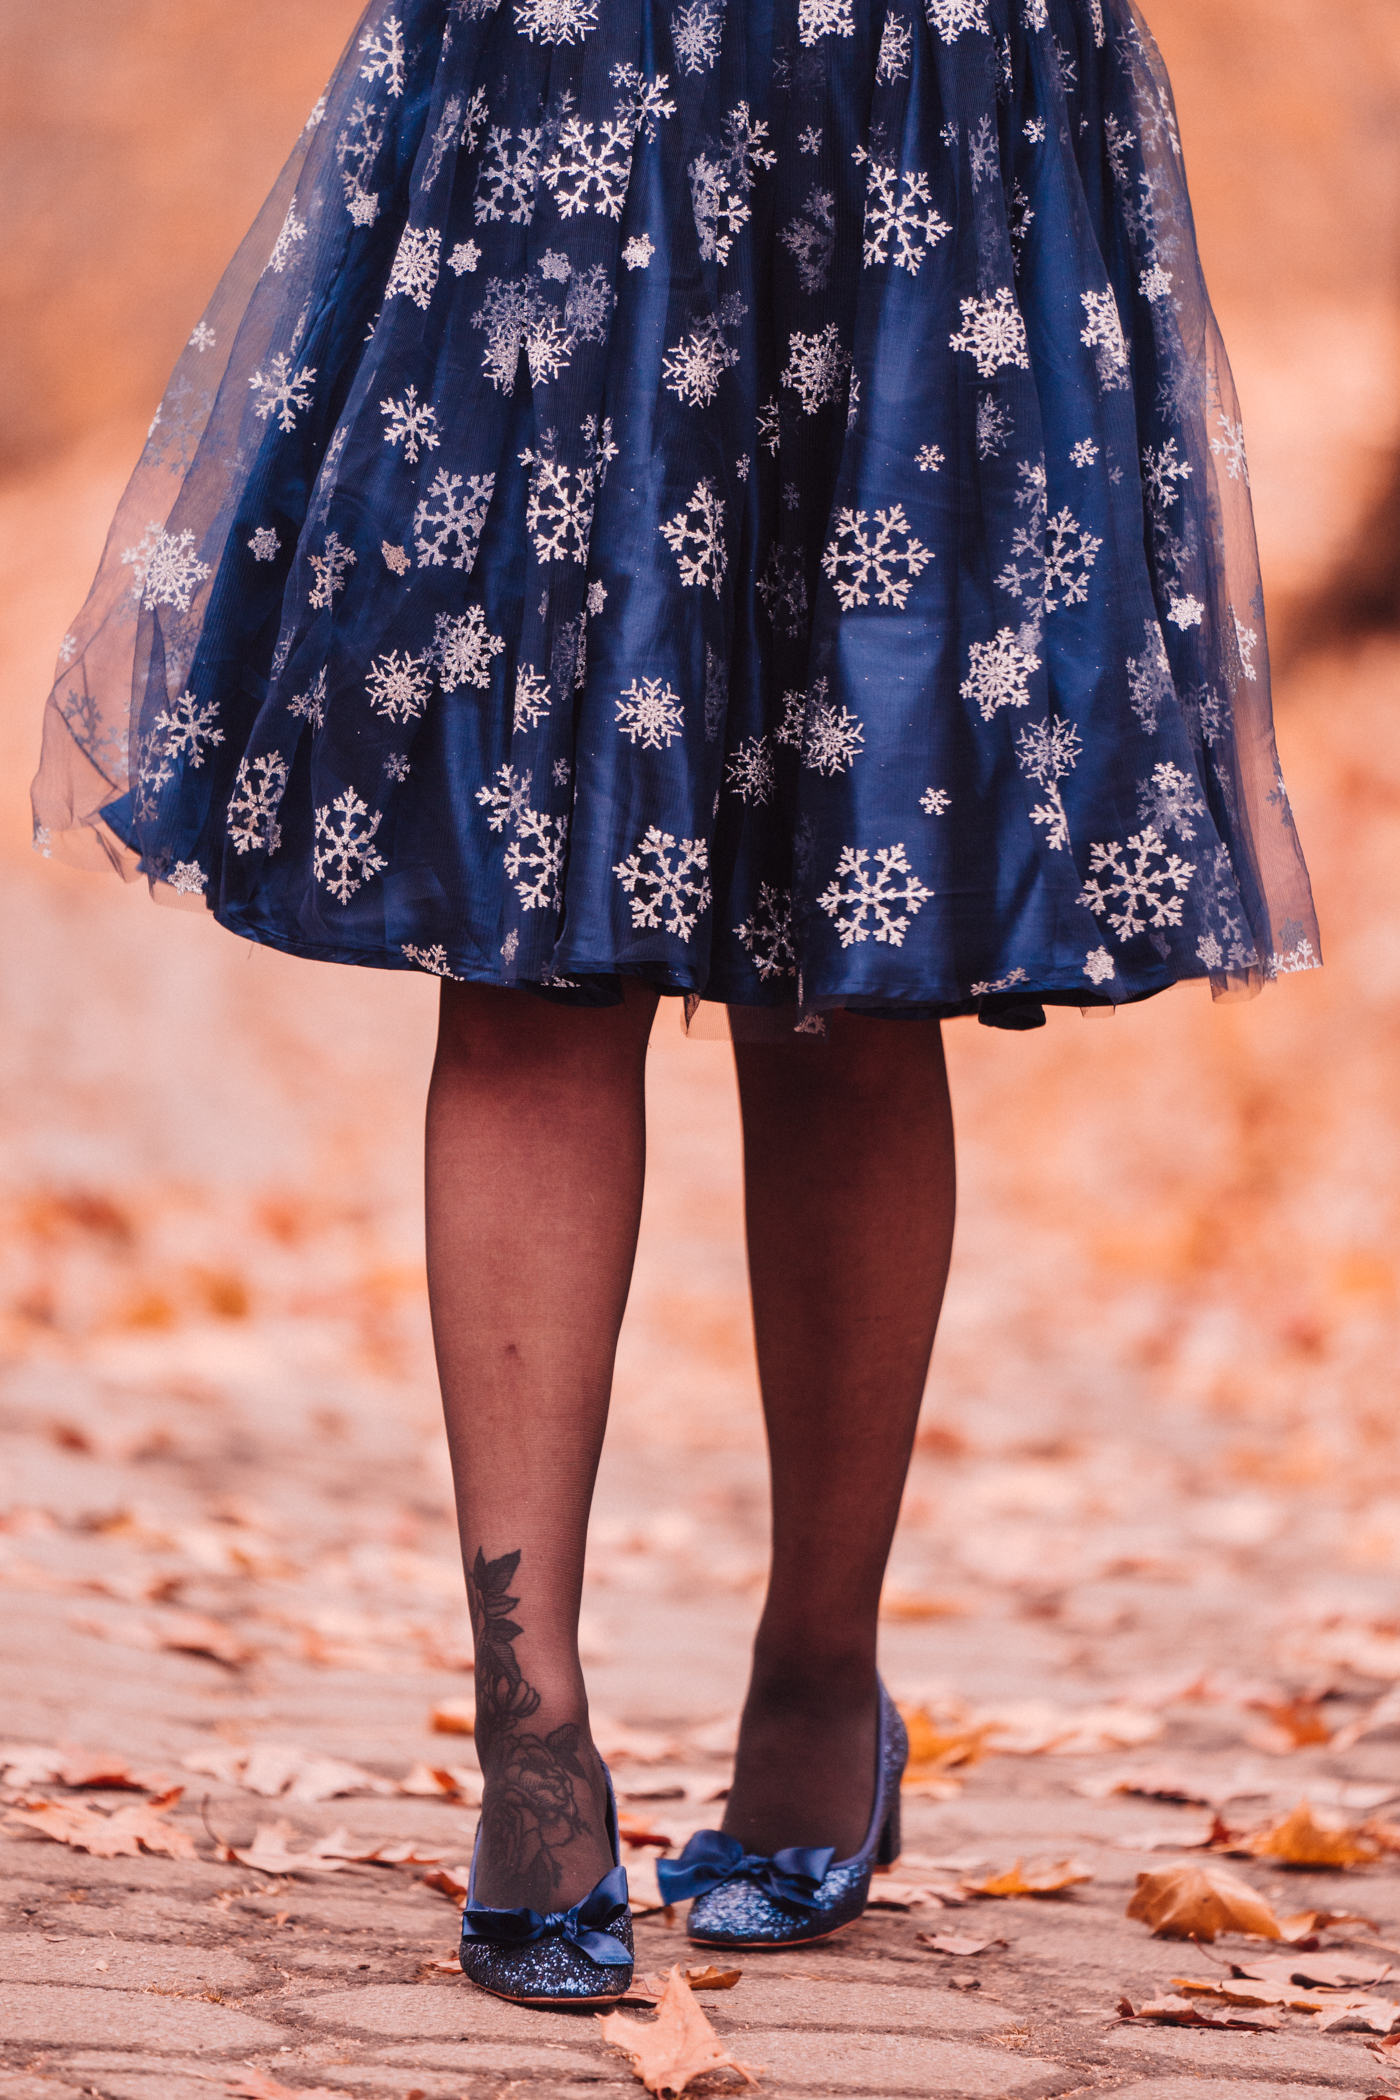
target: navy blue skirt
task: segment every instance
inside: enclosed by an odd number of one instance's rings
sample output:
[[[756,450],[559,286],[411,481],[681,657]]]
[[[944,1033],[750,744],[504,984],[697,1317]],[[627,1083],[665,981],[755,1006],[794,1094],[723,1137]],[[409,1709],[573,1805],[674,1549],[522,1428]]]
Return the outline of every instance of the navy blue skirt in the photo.
[[[1124,1003],[1194,976],[1240,990],[1319,961],[1310,894],[1274,749],[1264,622],[1239,408],[1199,268],[1171,93],[1156,46],[1128,0],[374,0],[264,211],[188,341],[57,673],[34,800],[39,850],[104,856],[246,937],[299,954],[611,1002],[625,973],[673,993],[804,1016],[833,1006],[1032,1022],[1043,1003]]]

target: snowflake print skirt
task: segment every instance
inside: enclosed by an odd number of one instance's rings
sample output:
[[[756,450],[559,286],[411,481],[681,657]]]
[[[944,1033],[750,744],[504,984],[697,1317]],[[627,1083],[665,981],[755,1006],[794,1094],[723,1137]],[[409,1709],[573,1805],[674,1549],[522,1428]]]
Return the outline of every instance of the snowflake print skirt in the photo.
[[[1034,1025],[1045,1003],[1122,1004],[1194,976],[1237,991],[1318,962],[1313,906],[1273,745],[1267,648],[1239,408],[1199,268],[1169,83],[1130,0],[373,0],[269,202],[188,341],[56,675],[34,803],[40,852],[97,854],[249,938],[302,954],[613,1003],[622,975],[808,1027],[830,1006]]]

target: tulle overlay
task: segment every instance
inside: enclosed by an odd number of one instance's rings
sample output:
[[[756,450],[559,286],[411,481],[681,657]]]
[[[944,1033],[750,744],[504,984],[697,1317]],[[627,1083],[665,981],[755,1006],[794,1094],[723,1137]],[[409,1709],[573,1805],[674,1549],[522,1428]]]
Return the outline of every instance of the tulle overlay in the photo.
[[[612,1001],[622,973],[732,1006],[968,1013],[1024,1026],[1044,1002],[1122,1003],[1194,976],[1239,989],[1318,962],[1311,898],[1273,745],[1267,649],[1238,404],[1200,273],[1168,80],[1145,25],[1125,0],[374,0],[264,210],[184,351],[56,675],[34,803],[39,851],[108,859],[246,936],[306,955]]]

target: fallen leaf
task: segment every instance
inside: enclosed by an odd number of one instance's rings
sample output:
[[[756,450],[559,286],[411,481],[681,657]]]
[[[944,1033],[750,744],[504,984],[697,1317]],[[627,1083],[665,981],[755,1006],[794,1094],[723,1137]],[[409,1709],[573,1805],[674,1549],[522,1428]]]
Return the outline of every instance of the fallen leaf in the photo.
[[[1364,1737],[1385,1728],[1400,1725],[1400,1684],[1395,1684],[1354,1722],[1336,1732],[1332,1740],[1332,1746],[1337,1753],[1349,1749]]]
[[[738,2073],[749,2085],[756,2085],[758,2068],[746,2065],[728,2053],[696,2000],[679,1963],[671,1967],[656,2019],[644,2023],[617,2012],[597,2016],[603,2042],[628,2056],[635,2077],[660,2100],[674,2100],[694,2078],[726,2067]]]
[[[987,1727],[942,1727],[930,1714],[926,1707],[905,1704],[899,1708],[908,1736],[908,1759],[905,1772],[905,1782],[942,1773],[951,1768],[976,1764],[986,1753]]]
[[[1329,1910],[1312,1910],[1293,1914],[1279,1921],[1282,1941],[1289,1943],[1305,1942],[1321,1931],[1351,1927],[1375,1934],[1379,1929],[1378,1923],[1359,1914],[1334,1912]]]
[[[455,1800],[469,1806],[480,1806],[483,1798],[483,1779],[480,1771],[464,1766],[431,1766],[420,1762],[414,1764],[407,1776],[399,1783],[397,1791],[408,1796]]]
[[[464,1902],[468,1892],[468,1868],[464,1866],[453,1868],[438,1867],[421,1878],[423,1885],[449,1896],[460,1905]]]
[[[1113,1839],[1115,1849],[1137,1852],[1148,1851],[1210,1849],[1219,1827],[1217,1818],[1209,1822],[1165,1824],[1124,1831]]]
[[[1189,1999],[1178,1996],[1169,1996],[1161,1999],[1148,2001],[1135,2009],[1128,1997],[1121,1998],[1117,2008],[1121,2018],[1127,2021],[1145,2021],[1179,2026],[1258,2030],[1277,2028],[1281,2023],[1276,2015],[1264,2010],[1251,2017],[1237,2012],[1215,2012],[1199,2007]]]
[[[1158,1937],[1214,1940],[1221,1932],[1238,1932],[1274,1940],[1282,1938],[1279,1922],[1268,1903],[1245,1881],[1222,1868],[1184,1865],[1139,1874],[1126,1915],[1147,1923]]]
[[[1125,1769],[1102,1775],[1088,1775],[1073,1782],[1072,1791],[1087,1799],[1105,1799],[1118,1794],[1218,1808],[1235,1799],[1269,1795],[1270,1787],[1238,1774],[1234,1781],[1222,1781],[1203,1774],[1184,1772],[1177,1767],[1154,1766]]]
[[[600,1757],[609,1765],[622,1763],[657,1764],[673,1760],[677,1754],[677,1745],[672,1737],[657,1732],[635,1728],[607,1717],[591,1713],[590,1722],[593,1741]]]
[[[1055,1862],[1033,1862],[1025,1869],[1018,1858],[1011,1868],[982,1882],[966,1884],[967,1893],[987,1897],[1022,1897],[1051,1895],[1093,1879],[1093,1870],[1074,1860]]]
[[[201,1656],[235,1669],[251,1661],[257,1651],[217,1619],[189,1611],[171,1609],[158,1613],[118,1618],[93,1618],[77,1614],[70,1615],[69,1623],[74,1629],[103,1639],[150,1652],[171,1651]]]
[[[968,1615],[972,1608],[966,1600],[950,1596],[929,1594],[905,1589],[897,1585],[887,1583],[881,1595],[879,1613],[883,1619],[922,1622],[945,1617]]]
[[[241,2100],[353,2100],[344,2090],[321,2087],[307,2088],[288,2087],[256,2067],[250,2067],[236,2074],[224,2074],[227,2091]]]
[[[675,1842],[671,1836],[653,1829],[651,1819],[620,1811],[617,1818],[619,1834],[623,1841],[634,1848],[654,1847],[663,1852],[670,1850]]]
[[[1311,1985],[1332,1988],[1363,1986],[1370,1988],[1386,1980],[1391,1972],[1391,1964],[1360,1960],[1352,1955],[1296,1952],[1288,1955],[1265,1957],[1255,1963],[1233,1962],[1232,1967],[1237,1977],[1285,1985]]]
[[[1252,1980],[1241,1978],[1207,1978],[1171,1977],[1173,1988],[1197,1996],[1217,1998],[1234,2005],[1253,2006],[1286,2005],[1293,2009],[1313,2011],[1326,2002],[1321,1994],[1289,1982]]]
[[[448,1955],[424,1959],[419,1964],[420,1972],[438,1972],[456,1974],[462,1974],[459,1955],[454,1952]]]
[[[1009,1943],[1003,1938],[977,1939],[919,1932],[916,1936],[917,1942],[927,1946],[933,1951],[943,1955],[967,1958],[981,1953],[991,1948],[1006,1947]]]
[[[85,1804],[34,1800],[25,1802],[12,1820],[38,1830],[54,1840],[97,1857],[137,1856],[141,1850],[178,1859],[196,1859],[195,1843],[187,1833],[169,1826],[163,1819],[180,1799],[184,1789],[174,1788],[146,1802],[130,1804],[109,1815]]]
[[[1326,1745],[1332,1742],[1333,1732],[1323,1717],[1321,1699],[1312,1696],[1299,1694],[1283,1702],[1255,1699],[1248,1702],[1250,1707],[1265,1714],[1271,1725],[1270,1730],[1250,1735],[1247,1739],[1256,1746],[1273,1754],[1286,1754],[1300,1748]]]
[[[1313,2024],[1316,2029],[1325,2031],[1345,2021],[1358,2022],[1372,2031],[1383,2035],[1391,2033],[1400,2019],[1400,2006],[1389,2000],[1359,1996],[1333,2003],[1314,2015]]]
[[[1253,1856],[1277,1860],[1289,1865],[1343,1868],[1376,1861],[1383,1847],[1362,1828],[1317,1821],[1306,1799],[1277,1824],[1240,1840],[1243,1849]]]
[[[352,1864],[438,1864],[441,1855],[419,1852],[413,1840],[368,1846],[351,1838],[343,1828],[313,1842],[298,1853],[290,1849],[290,1839],[303,1835],[292,1822],[280,1818],[276,1824],[258,1827],[252,1845],[245,1847],[222,1846],[220,1856],[273,1875],[330,1873]]]
[[[1077,1709],[1059,1706],[1049,1701],[1032,1701],[977,1709],[969,1716],[970,1725],[986,1728],[990,1750],[1003,1755],[1083,1755],[1143,1746],[1160,1738],[1166,1724],[1161,1713],[1122,1701]]]
[[[430,1729],[435,1733],[473,1735],[475,1731],[475,1698],[468,1696],[439,1701],[431,1710]]]
[[[183,1761],[185,1769],[237,1785],[266,1798],[283,1798],[290,1801],[313,1802],[355,1795],[392,1795],[400,1790],[397,1784],[353,1764],[294,1746],[265,1743],[252,1746],[216,1746],[190,1753]]]
[[[738,1969],[724,1969],[711,1965],[690,1965],[684,1969],[685,1980],[692,1991],[731,1989],[739,1983],[743,1972]],[[668,1972],[654,1972],[635,1978],[621,2003],[658,2006],[664,1996],[669,1980]]]

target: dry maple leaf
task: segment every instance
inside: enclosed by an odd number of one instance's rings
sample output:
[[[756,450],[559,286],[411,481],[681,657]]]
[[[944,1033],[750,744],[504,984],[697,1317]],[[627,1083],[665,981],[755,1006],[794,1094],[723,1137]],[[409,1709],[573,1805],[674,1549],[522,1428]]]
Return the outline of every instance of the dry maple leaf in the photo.
[[[77,1630],[114,1642],[152,1652],[162,1651],[181,1652],[208,1658],[235,1669],[253,1659],[257,1651],[217,1619],[193,1612],[171,1609],[157,1614],[114,1620],[71,1615],[69,1623]]]
[[[732,1989],[740,1982],[743,1972],[739,1969],[726,1969],[711,1965],[688,1965],[684,1971],[685,1979],[691,1991]],[[669,1983],[669,1973],[655,1972],[635,1978],[621,2002],[655,2007],[660,2004]]]
[[[1250,1856],[1270,1858],[1290,1865],[1339,1868],[1372,1863],[1380,1856],[1381,1846],[1364,1828],[1318,1822],[1308,1802],[1304,1800],[1280,1822],[1239,1841]]]
[[[460,1904],[464,1902],[467,1894],[469,1869],[463,1865],[455,1868],[438,1867],[421,1878],[423,1885],[446,1895]]]
[[[430,1715],[430,1730],[436,1733],[473,1735],[475,1731],[475,1698],[469,1695],[440,1701],[433,1706]]]
[[[1128,2021],[1143,2021],[1180,2026],[1259,2030],[1279,2027],[1280,2023],[1277,2016],[1267,2011],[1260,2011],[1252,2015],[1231,2011],[1214,2012],[1200,2007],[1187,1998],[1171,1995],[1160,1999],[1148,2001],[1135,2009],[1128,1997],[1121,1998],[1117,2008],[1121,2019]]]
[[[989,1726],[971,1727],[955,1725],[941,1727],[924,1707],[905,1704],[898,1708],[906,1728],[909,1748],[905,1774],[905,1781],[923,1779],[951,1769],[975,1764],[985,1755]]]
[[[1148,1923],[1156,1935],[1168,1938],[1194,1938],[1212,1942],[1221,1932],[1240,1932],[1277,1941],[1281,1936],[1280,1924],[1268,1903],[1246,1882],[1222,1868],[1184,1865],[1140,1874],[1125,1914]]]
[[[137,1856],[141,1850],[178,1859],[196,1859],[195,1843],[187,1833],[169,1826],[163,1819],[180,1799],[184,1789],[174,1788],[148,1801],[129,1805],[109,1815],[83,1804],[36,1800],[25,1802],[13,1820],[41,1831],[46,1836],[96,1857]]]
[[[989,1897],[1025,1897],[1051,1895],[1093,1879],[1093,1870],[1076,1861],[1032,1862],[1026,1868],[1018,1858],[1011,1868],[982,1882],[965,1884],[968,1893]]]
[[[1310,1910],[1290,1915],[1280,1920],[1280,1938],[1290,1944],[1306,1943],[1321,1931],[1346,1927],[1356,1928],[1374,1934],[1380,1930],[1377,1921],[1352,1913],[1340,1913],[1329,1910]]]
[[[671,1967],[655,2021],[643,2023],[616,2012],[597,2016],[603,2041],[629,2057],[634,2075],[660,2100],[674,2100],[693,2079],[725,2067],[737,2072],[749,2085],[756,2085],[759,2067],[746,2066],[727,2052],[695,1998],[679,1963]]]
[[[460,1765],[433,1766],[417,1761],[396,1788],[400,1794],[415,1797],[446,1799],[459,1802],[468,1807],[480,1807],[483,1796],[483,1778],[479,1769]]]
[[[635,1848],[654,1847],[664,1852],[670,1850],[676,1841],[672,1836],[657,1831],[653,1826],[652,1819],[625,1812],[619,1812],[617,1819],[619,1835],[626,1844]]]
[[[267,1798],[284,1798],[290,1801],[313,1802],[360,1794],[389,1795],[399,1791],[397,1783],[374,1774],[357,1765],[291,1745],[264,1743],[253,1746],[214,1746],[191,1753],[183,1761],[186,1769],[234,1784]]]
[[[1326,1745],[1332,1742],[1333,1732],[1322,1716],[1322,1700],[1304,1693],[1282,1702],[1256,1698],[1247,1702],[1252,1709],[1263,1713],[1271,1724],[1270,1730],[1249,1735],[1248,1741],[1272,1754],[1286,1754],[1300,1748]]]
[[[250,2066],[235,2074],[226,2074],[225,2080],[228,2092],[242,2100],[352,2100],[352,2096],[343,2090],[323,2087],[307,2088],[288,2087],[260,2069]]]
[[[916,1934],[916,1941],[943,1955],[958,1957],[971,1957],[993,1948],[1005,1948],[1009,1943],[1003,1938],[980,1939],[958,1936],[922,1933]]]
[[[271,1875],[287,1875],[299,1873],[329,1873],[339,1871],[350,1864],[348,1859],[318,1855],[313,1849],[294,1853],[290,1850],[289,1841],[304,1834],[286,1818],[279,1818],[275,1824],[258,1827],[251,1845],[242,1848],[225,1845],[220,1848],[220,1856],[226,1861],[240,1863]]]

